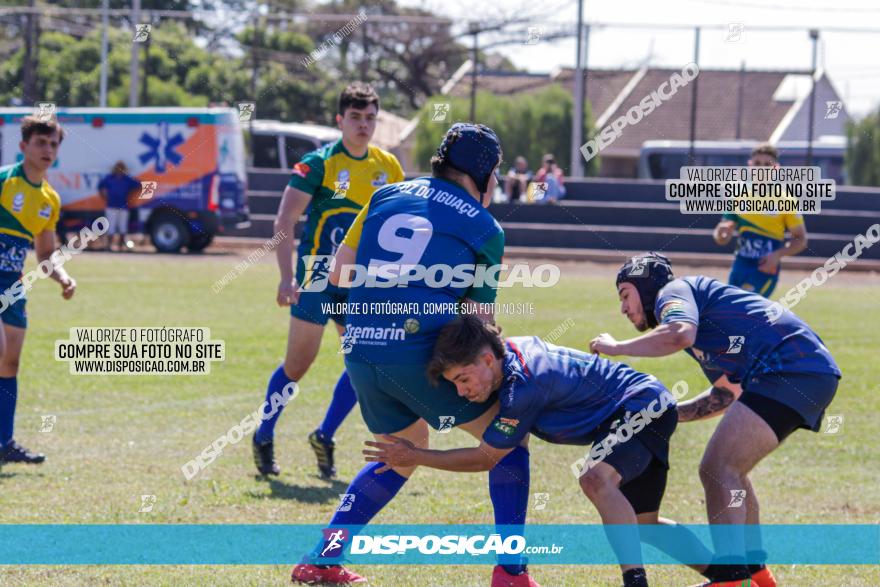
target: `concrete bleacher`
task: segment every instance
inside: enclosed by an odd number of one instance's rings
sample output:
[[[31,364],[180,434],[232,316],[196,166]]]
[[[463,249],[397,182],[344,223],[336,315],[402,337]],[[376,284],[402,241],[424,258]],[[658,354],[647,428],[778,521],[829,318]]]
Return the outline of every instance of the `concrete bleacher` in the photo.
[[[505,228],[507,251],[519,253],[540,252],[544,256],[579,258],[652,250],[709,259],[721,253],[728,260],[734,246],[718,247],[711,238],[711,233],[720,216],[715,214],[680,214],[678,203],[664,201],[664,182],[608,179],[592,179],[567,182],[568,197],[557,205],[493,204],[489,210]],[[798,257],[824,259],[832,256],[874,224],[880,222],[880,189],[838,186],[836,201],[822,203],[822,214],[805,216],[809,237],[808,249]],[[273,235],[272,224],[288,175],[284,172],[250,170],[249,176],[249,202],[252,224],[248,230],[236,232],[233,236],[269,238]],[[864,268],[876,267],[880,257],[880,245],[864,250],[862,257]]]

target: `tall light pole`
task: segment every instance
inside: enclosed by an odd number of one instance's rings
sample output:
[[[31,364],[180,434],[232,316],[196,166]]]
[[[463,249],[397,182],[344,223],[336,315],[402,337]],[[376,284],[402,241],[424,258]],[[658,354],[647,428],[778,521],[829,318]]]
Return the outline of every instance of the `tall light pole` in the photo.
[[[809,34],[812,44],[811,87],[809,105],[809,116],[807,128],[807,143],[806,166],[811,166],[813,158],[813,147],[814,125],[815,105],[816,83],[817,59],[817,53],[819,33],[819,29],[810,29]]]
[[[578,5],[576,55],[576,65],[574,77],[574,97],[571,142],[571,161],[569,175],[576,178],[583,177],[584,171],[582,155],[580,147],[583,143],[585,78],[584,69],[585,65],[584,52],[585,45],[583,19],[583,0],[578,0]]]
[[[478,45],[479,23],[471,20],[468,24],[469,33],[473,35],[472,58],[471,84],[470,101],[470,122],[476,122],[476,103],[477,81],[478,51]]]
[[[132,47],[130,73],[130,83],[129,106],[135,108],[138,104],[139,56],[140,44],[132,40]],[[140,11],[141,5],[140,0],[133,0],[132,5],[132,23],[135,28],[135,36],[137,33],[137,27],[140,20]]]
[[[699,75],[692,80],[690,123],[690,137],[689,158],[688,165],[695,165],[696,159],[695,149],[697,114],[698,84]],[[695,34],[694,57],[694,63],[699,66],[700,40],[700,27],[695,27]]]
[[[100,107],[107,107],[107,87],[108,65],[108,20],[109,0],[102,0],[102,30],[101,53],[100,83],[99,98]]]

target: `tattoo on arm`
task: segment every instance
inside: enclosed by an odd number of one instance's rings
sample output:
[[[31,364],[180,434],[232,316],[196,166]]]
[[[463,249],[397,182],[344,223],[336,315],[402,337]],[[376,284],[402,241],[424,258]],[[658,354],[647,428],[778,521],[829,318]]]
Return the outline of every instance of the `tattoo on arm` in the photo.
[[[717,415],[724,411],[736,398],[735,394],[728,389],[717,387],[712,388],[693,399],[682,403],[678,405],[679,421],[689,421],[698,420]]]

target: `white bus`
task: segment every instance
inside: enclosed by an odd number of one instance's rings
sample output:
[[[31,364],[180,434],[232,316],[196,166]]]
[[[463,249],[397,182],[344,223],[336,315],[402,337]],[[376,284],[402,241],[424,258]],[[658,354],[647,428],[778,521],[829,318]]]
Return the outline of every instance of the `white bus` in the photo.
[[[655,140],[645,142],[641,148],[638,170],[638,178],[663,180],[678,178],[680,167],[687,165],[690,151],[690,141],[677,141]],[[701,166],[746,166],[752,150],[759,143],[755,141],[695,141],[695,161],[690,165]],[[813,142],[813,165],[821,168],[823,178],[833,179],[839,184],[845,183],[844,155],[846,148],[846,137],[823,137]],[[779,161],[782,166],[806,166],[807,141],[795,142],[781,142],[775,145],[779,152]]]

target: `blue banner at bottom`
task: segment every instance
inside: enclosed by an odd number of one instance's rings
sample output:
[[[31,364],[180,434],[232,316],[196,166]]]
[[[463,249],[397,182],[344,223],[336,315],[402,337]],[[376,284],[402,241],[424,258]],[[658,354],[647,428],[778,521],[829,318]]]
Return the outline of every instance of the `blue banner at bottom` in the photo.
[[[370,525],[366,527],[301,525],[0,525],[0,564],[199,565],[219,564],[258,565],[295,563],[305,559],[324,564],[346,562],[352,564],[486,564],[517,561],[524,556],[530,564],[594,565],[628,563],[660,564],[711,563],[715,544],[723,544],[728,552],[732,545],[742,545],[748,563],[839,565],[880,564],[880,525],[773,525],[751,526],[667,525],[637,526],[568,525],[531,525],[524,527],[498,527],[491,525]]]

